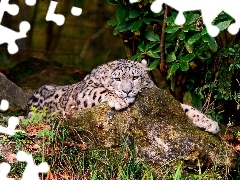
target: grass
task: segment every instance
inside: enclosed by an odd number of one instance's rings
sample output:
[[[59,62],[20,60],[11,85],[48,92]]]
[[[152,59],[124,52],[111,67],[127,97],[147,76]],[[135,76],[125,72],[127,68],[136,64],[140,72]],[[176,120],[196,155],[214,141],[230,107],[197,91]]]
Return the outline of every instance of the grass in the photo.
[[[42,119],[46,116],[45,109],[39,112],[33,109],[33,114],[32,118],[22,121],[20,128],[25,131],[21,132],[17,132],[13,137],[4,137],[0,142],[3,145],[11,146],[15,149],[15,153],[20,150],[31,153],[33,155],[36,164],[46,161],[50,166],[51,175],[56,179],[61,180],[79,180],[86,179],[95,180],[99,179],[108,180],[151,180],[155,179],[170,180],[203,180],[228,179],[229,175],[226,171],[221,174],[217,170],[217,162],[213,169],[207,169],[203,170],[199,162],[199,169],[196,171],[189,171],[190,167],[185,167],[184,162],[177,160],[177,166],[173,167],[168,166],[167,163],[171,164],[171,161],[164,164],[156,169],[136,156],[134,142],[129,143],[127,137],[123,136],[123,145],[120,147],[101,149],[95,149],[87,150],[85,145],[81,138],[83,129],[80,127],[73,128],[59,123],[55,115],[49,117],[51,120],[51,126],[44,121]],[[11,171],[10,176],[14,178],[20,178],[25,168],[25,163],[15,162],[11,164]],[[5,158],[0,156],[0,162],[4,161],[7,162]],[[238,178],[240,174],[238,170],[235,174]],[[42,176],[45,178],[46,174]]]

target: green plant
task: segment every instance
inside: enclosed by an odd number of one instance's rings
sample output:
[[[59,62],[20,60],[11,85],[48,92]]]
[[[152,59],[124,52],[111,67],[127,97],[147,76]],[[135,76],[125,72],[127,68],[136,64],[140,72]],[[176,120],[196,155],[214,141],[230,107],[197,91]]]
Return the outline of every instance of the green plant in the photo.
[[[209,114],[214,116],[217,120],[223,120],[226,124],[231,115],[236,114],[240,106],[238,77],[240,65],[239,56],[240,51],[239,47],[240,35],[232,36],[226,32],[227,27],[234,21],[230,16],[223,12],[214,20],[213,24],[217,26],[221,31],[220,35],[215,38],[209,36],[205,27],[202,21],[201,13],[198,11],[192,11],[184,13],[186,20],[185,24],[177,26],[174,22],[178,12],[166,5],[163,6],[163,11],[157,14],[151,12],[150,7],[153,0],[140,0],[136,3],[131,4],[127,1],[123,0],[108,0],[109,3],[118,6],[115,19],[108,20],[108,24],[115,26],[113,34],[120,34],[126,48],[126,52],[129,59],[140,61],[143,57],[150,60],[150,69],[157,68],[161,73],[171,92],[177,100],[187,102]],[[231,105],[232,109],[225,110]]]

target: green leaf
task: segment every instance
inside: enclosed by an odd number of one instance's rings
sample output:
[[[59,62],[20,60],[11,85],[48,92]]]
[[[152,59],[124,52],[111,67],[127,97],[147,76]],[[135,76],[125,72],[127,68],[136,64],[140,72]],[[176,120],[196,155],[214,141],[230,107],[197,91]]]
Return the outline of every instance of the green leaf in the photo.
[[[181,61],[184,62],[188,62],[192,60],[195,56],[194,54],[188,54],[184,56],[183,55],[180,59],[180,63]]]
[[[154,41],[156,42],[151,42],[147,44],[145,49],[148,50],[149,50],[155,46],[160,44],[158,43],[160,42]]]
[[[159,54],[151,51],[147,51],[147,55],[150,57],[155,58],[160,58]]]
[[[164,21],[168,24],[166,25],[171,25],[171,24],[175,25],[175,23],[174,23],[177,16],[177,13],[175,12],[173,12],[171,16],[167,17]]]
[[[165,29],[164,31],[168,33],[174,33],[181,27],[177,25],[173,25],[175,26],[170,26],[166,28]]]
[[[119,7],[116,15],[118,20],[120,23],[125,21],[128,17],[129,15],[129,11],[127,7],[128,6],[122,6],[120,7]]]
[[[186,39],[185,38],[185,34],[182,30],[179,35],[179,39],[182,40]]]
[[[137,53],[137,54],[131,57],[131,60],[135,60],[142,56],[142,54],[141,53]]]
[[[209,36],[209,39],[208,44],[211,50],[215,52],[217,51],[218,47],[218,46],[215,39],[213,37]]]
[[[132,22],[131,29],[132,32],[135,31],[140,28],[143,22],[143,20],[138,20],[140,21],[137,21],[133,23]]]
[[[232,21],[222,21],[224,22],[220,22],[220,23],[216,25],[220,30],[221,31],[227,28],[228,26],[229,28],[229,26],[231,22]]]
[[[181,61],[179,62],[180,66],[180,70],[183,71],[187,71],[189,69],[189,65],[187,61]]]
[[[198,33],[196,34],[190,38],[188,40],[188,44],[192,44],[196,42],[196,41],[200,39],[201,35],[201,33]]]
[[[129,11],[129,18],[132,18],[130,19],[135,18],[141,15],[141,11],[136,10],[133,10]]]
[[[130,30],[132,23],[130,22],[125,22],[120,24],[115,28],[117,28],[119,32],[123,32],[129,30]]]
[[[175,52],[171,52],[170,54],[166,55],[166,60],[167,62],[171,62],[176,60],[176,57]]]
[[[145,37],[150,41],[160,41],[160,39],[158,35],[153,33],[153,31],[148,31],[145,33]]]
[[[188,32],[190,30],[190,26],[184,26],[181,30],[184,32]]]
[[[149,25],[152,19],[150,18],[143,18],[143,21],[148,25]]]
[[[144,41],[141,41],[138,46],[138,48],[141,52],[145,52],[145,46]]]
[[[191,93],[192,98],[192,102],[193,106],[199,110],[201,110],[202,106],[201,98],[194,93]]]
[[[108,23],[108,24],[112,26],[116,26],[118,23],[118,21],[113,19],[106,22]]]
[[[201,31],[201,35],[203,35],[207,34],[207,29],[205,28]]]
[[[170,68],[168,72],[167,79],[168,79],[174,74],[177,69],[179,69],[179,64],[178,63],[174,63]]]
[[[201,15],[191,12],[190,13],[186,13],[186,17],[185,15],[186,19],[185,25],[189,25],[195,22],[200,16]]]
[[[196,56],[193,54],[189,54],[185,56],[183,56],[181,57],[179,63],[181,72],[182,71],[187,71],[189,68],[189,64],[188,63]]]
[[[113,30],[113,34],[116,35],[120,32],[119,31],[117,27]]]
[[[156,60],[150,64],[149,69],[152,70],[156,68],[159,64],[160,60],[158,60],[160,59]]]
[[[194,48],[194,44],[188,44],[186,41],[185,44],[185,48],[187,49],[188,53],[193,53]]]
[[[216,52],[218,48],[218,46],[215,39],[209,35],[207,34],[206,34],[202,36],[202,40],[205,42],[207,42],[209,46],[212,51]]]

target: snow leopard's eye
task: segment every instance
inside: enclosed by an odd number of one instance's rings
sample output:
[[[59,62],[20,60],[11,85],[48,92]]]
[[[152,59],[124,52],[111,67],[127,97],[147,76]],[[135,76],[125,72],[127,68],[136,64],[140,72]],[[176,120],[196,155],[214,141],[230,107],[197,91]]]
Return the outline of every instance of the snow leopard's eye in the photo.
[[[114,78],[115,81],[120,81],[120,78]]]
[[[137,80],[140,76],[135,76],[134,75],[133,80]]]

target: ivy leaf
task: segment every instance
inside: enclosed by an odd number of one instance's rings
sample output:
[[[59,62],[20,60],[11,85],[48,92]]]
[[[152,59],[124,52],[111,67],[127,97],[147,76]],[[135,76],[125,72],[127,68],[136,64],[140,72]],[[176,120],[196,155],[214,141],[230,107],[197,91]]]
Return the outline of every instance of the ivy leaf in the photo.
[[[132,32],[135,31],[140,28],[143,22],[142,20],[138,20],[140,21],[133,22],[131,26],[131,30]]]
[[[200,39],[201,35],[201,33],[198,33],[196,34],[190,38],[188,40],[188,44],[192,44],[196,42],[196,41]]]
[[[168,72],[167,79],[168,79],[174,74],[177,69],[179,69],[179,64],[178,63],[174,63],[170,68]]]
[[[135,10],[131,10],[129,13],[129,18],[132,18],[130,19],[135,18],[141,15],[141,11]]]
[[[229,28],[229,26],[231,22],[232,21],[222,21],[224,22],[220,22],[220,23],[216,25],[219,29],[221,31],[227,28],[228,26]]]
[[[159,41],[160,39],[158,35],[153,33],[152,31],[148,31],[145,33],[145,37],[150,41]]]
[[[152,70],[156,68],[159,64],[159,60],[160,62],[159,58],[158,60],[156,60],[150,64],[149,69]]]
[[[168,33],[174,33],[181,27],[177,25],[173,25],[175,26],[170,26],[166,28],[165,29],[164,31]]]
[[[120,23],[125,21],[128,17],[129,15],[129,11],[127,7],[128,6],[122,6],[120,7],[119,7],[116,15],[118,20]]]
[[[168,55],[166,55],[166,60],[167,62],[171,62],[176,60],[176,57],[175,52],[172,52]]]

